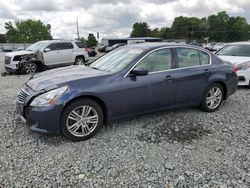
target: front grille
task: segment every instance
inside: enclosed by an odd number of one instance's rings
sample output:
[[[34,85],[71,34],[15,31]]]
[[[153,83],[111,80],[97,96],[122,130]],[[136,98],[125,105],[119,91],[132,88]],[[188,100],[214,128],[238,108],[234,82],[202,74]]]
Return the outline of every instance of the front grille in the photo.
[[[11,57],[5,56],[5,60],[4,58],[5,64],[10,64],[11,60]]]
[[[27,98],[30,94],[24,89],[22,88],[19,92],[17,96],[17,98],[18,102],[23,104]]]

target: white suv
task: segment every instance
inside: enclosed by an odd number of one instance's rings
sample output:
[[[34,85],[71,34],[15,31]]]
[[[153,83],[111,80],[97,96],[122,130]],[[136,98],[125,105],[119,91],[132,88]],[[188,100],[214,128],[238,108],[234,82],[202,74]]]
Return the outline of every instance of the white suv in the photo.
[[[89,58],[87,50],[81,42],[77,41],[53,40],[49,40],[45,41],[40,41],[32,45],[25,50],[7,53],[5,53],[5,70],[8,72],[22,72],[27,74],[36,72],[38,70],[43,70],[49,68],[57,67],[76,64],[78,65],[83,64],[88,61]]]

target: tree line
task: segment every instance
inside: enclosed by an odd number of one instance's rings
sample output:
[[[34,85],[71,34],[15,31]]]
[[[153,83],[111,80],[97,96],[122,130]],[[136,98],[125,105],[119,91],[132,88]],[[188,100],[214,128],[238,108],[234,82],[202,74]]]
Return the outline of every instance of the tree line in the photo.
[[[242,41],[250,39],[250,26],[247,21],[246,18],[238,16],[236,17],[230,17],[224,10],[215,15],[211,15],[206,18],[188,17],[180,16],[175,18],[173,22],[171,27],[167,27],[157,28],[151,29],[147,22],[143,22],[135,23],[132,28],[131,37],[157,37],[165,39],[184,39],[189,42],[205,42],[206,39],[210,41],[232,42],[235,41]]]
[[[49,40],[53,39],[52,35],[51,34],[51,25],[49,24],[45,24],[39,20],[37,20],[27,19],[29,20],[17,21],[13,24],[12,22],[6,22],[5,25],[6,33],[4,34],[0,34],[0,43],[7,43],[5,42],[14,43],[34,43],[38,41],[45,40]],[[90,33],[87,39],[86,39],[82,37],[78,40],[81,40],[87,47],[91,47],[96,46],[97,42],[97,41],[94,35]]]
[[[247,21],[246,18],[238,16],[237,17],[229,16],[224,10],[215,15],[211,15],[205,18],[189,17],[180,16],[175,18],[173,22],[171,27],[153,28],[152,30],[147,22],[138,22],[133,24],[132,31],[130,34],[131,37],[157,37],[170,40],[179,39],[184,39],[188,42],[205,42],[206,38],[210,41],[225,42],[242,41],[250,39],[250,26]],[[0,43],[8,42],[13,43],[33,43],[42,40],[48,40],[53,39],[51,32],[51,25],[42,23],[40,20],[35,20],[27,19],[29,20],[17,21],[13,24],[12,22],[6,22],[5,24],[6,34],[0,34]],[[88,47],[92,47],[97,44],[97,40],[93,34],[89,34],[87,39],[82,37],[78,40],[80,40]]]

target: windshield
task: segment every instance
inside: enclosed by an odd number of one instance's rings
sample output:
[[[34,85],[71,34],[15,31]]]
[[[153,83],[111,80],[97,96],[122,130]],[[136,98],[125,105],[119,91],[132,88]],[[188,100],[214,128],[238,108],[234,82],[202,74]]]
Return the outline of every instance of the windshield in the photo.
[[[31,51],[35,52],[42,49],[44,47],[46,46],[44,45],[48,44],[44,41],[41,41],[37,42],[33,44],[27,48],[26,49],[27,51]]]
[[[129,65],[131,61],[132,61],[139,55],[143,52],[143,49],[137,48],[129,48],[131,49],[125,48],[120,48],[118,49],[113,51],[105,55],[91,64],[90,67],[96,69],[109,72],[111,73],[115,73],[120,71]]]
[[[228,45],[230,46],[226,46],[219,51],[218,50],[217,55],[230,56],[235,56],[250,57],[250,45]]]

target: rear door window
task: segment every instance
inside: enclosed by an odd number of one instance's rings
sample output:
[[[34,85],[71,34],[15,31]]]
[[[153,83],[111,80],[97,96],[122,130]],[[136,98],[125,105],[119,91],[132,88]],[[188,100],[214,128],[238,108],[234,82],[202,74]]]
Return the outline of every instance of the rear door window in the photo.
[[[75,42],[79,49],[80,48],[85,48],[84,44],[80,42]]]
[[[196,66],[209,64],[210,59],[208,54],[202,51],[194,49],[188,48],[177,48],[176,51],[177,55],[178,67],[180,68],[191,67]]]
[[[199,52],[200,62],[201,65],[205,65],[210,63],[210,58],[208,54],[208,53],[201,51],[197,51]]]
[[[62,43],[61,43],[59,48],[60,50],[73,49],[73,46],[71,42],[64,42]]]

